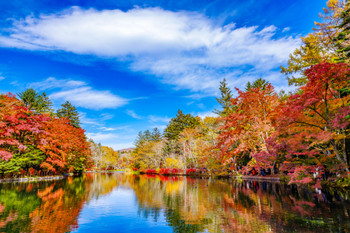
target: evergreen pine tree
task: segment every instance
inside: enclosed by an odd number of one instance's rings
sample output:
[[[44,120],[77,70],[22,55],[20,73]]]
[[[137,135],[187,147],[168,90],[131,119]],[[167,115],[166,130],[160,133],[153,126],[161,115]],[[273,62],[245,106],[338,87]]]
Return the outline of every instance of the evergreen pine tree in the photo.
[[[57,116],[61,118],[61,117],[65,117],[69,119],[71,124],[76,127],[79,128],[80,126],[80,119],[79,114],[75,106],[74,106],[68,101],[65,102],[65,103],[61,105],[62,107],[61,109],[57,110]]]
[[[336,45],[338,49],[337,52],[339,59],[336,61],[341,62],[350,63],[350,2],[347,0],[345,5],[344,10],[341,15],[341,22],[338,28],[340,28],[340,31],[335,39]]]
[[[52,103],[48,96],[47,96],[45,92],[44,91],[41,95],[31,87],[23,92],[21,92],[17,94],[19,98],[20,98],[27,108],[28,108],[35,113],[45,113],[52,112]]]
[[[161,141],[162,140],[162,136],[159,130],[157,129],[159,128],[154,128],[151,136],[152,140],[152,141],[157,142]]]
[[[215,113],[221,116],[227,116],[232,110],[233,109],[231,105],[232,91],[230,89],[227,84],[226,79],[222,79],[224,80],[220,83],[219,91],[220,89],[220,98],[216,98],[217,102],[221,105],[222,109],[222,110],[215,109],[214,112]]]
[[[260,78],[258,79],[251,84],[252,83],[248,82],[247,85],[245,89],[246,91],[250,91],[251,88],[260,88],[261,90],[265,90],[266,86],[270,83],[265,80],[261,78]]]
[[[171,119],[168,125],[164,131],[164,135],[167,139],[172,140],[176,140],[181,132],[185,129],[188,128],[194,128],[200,124],[200,122],[198,118],[193,116],[190,114],[185,114],[180,110],[178,110],[176,117]]]

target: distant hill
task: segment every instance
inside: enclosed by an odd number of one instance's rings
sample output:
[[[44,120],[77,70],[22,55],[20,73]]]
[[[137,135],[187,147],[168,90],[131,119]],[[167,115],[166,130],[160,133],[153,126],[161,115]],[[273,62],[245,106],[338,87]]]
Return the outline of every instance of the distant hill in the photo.
[[[132,152],[135,148],[127,148],[123,149],[116,151],[119,152],[121,154],[127,154]]]

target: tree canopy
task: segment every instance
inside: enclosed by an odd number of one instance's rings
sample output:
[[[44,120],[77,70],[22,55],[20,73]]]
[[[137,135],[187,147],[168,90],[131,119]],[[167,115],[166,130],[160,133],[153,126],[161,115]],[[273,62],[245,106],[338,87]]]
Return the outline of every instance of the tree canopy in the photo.
[[[70,120],[70,124],[71,124],[76,127],[80,127],[80,117],[78,112],[75,106],[74,106],[68,101],[65,102],[65,103],[60,106],[63,108],[58,109],[56,115],[61,118],[64,117]]]

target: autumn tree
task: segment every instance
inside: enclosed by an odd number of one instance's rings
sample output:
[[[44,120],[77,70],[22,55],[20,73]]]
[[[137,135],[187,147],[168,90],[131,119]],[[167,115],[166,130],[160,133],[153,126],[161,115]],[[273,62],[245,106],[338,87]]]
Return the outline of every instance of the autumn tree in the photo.
[[[313,65],[326,61],[330,62],[335,61],[338,57],[336,42],[334,39],[336,38],[340,30],[338,26],[341,22],[341,14],[344,8],[344,0],[329,0],[327,3],[327,7],[323,9],[324,13],[319,15],[322,21],[320,22],[315,22],[315,28],[313,28],[313,32],[306,36],[301,38],[303,44],[293,52],[290,56],[286,67],[281,66],[281,72],[288,75],[288,80],[290,85],[302,86],[306,83],[307,79],[304,73],[306,69]],[[292,75],[301,74],[301,77]]]
[[[26,153],[27,146],[32,146],[41,144],[41,141],[39,139],[39,135],[45,133],[45,131],[42,126],[42,122],[47,121],[47,117],[40,115],[35,115],[28,109],[18,100],[16,99],[14,95],[8,94],[10,95],[0,95],[0,159],[7,160],[11,159],[14,154],[17,154],[16,158],[21,155]]]
[[[102,146],[101,143],[95,143],[91,138],[89,141],[91,153],[91,158],[93,162],[95,168],[96,167],[99,171],[103,165],[103,159],[105,155],[105,151],[104,151]]]
[[[165,157],[163,149],[164,145],[164,141],[161,134],[156,127],[152,132],[148,130],[139,132],[138,136],[135,142],[136,149],[132,152],[132,156],[133,166],[144,169],[149,168],[155,168],[159,167],[163,164],[165,164]]]
[[[61,118],[64,117],[70,120],[70,124],[71,124],[76,127],[80,127],[80,119],[79,114],[75,106],[74,106],[68,101],[65,102],[65,103],[61,105],[62,108],[57,110],[57,116]]]
[[[44,122],[43,127],[46,133],[40,135],[43,144],[39,148],[48,156],[41,165],[42,168],[49,172],[58,173],[70,171],[71,172],[82,172],[86,167],[89,161],[90,153],[89,145],[86,140],[85,130],[72,126],[67,118],[56,118],[52,117],[49,121]]]
[[[265,89],[255,88],[251,88],[246,92],[236,89],[238,92],[238,96],[232,99],[232,105],[236,105],[236,110],[223,119],[224,123],[221,133],[218,138],[219,142],[217,147],[221,149],[221,160],[223,164],[232,163],[238,163],[239,160],[248,153],[252,158],[257,159],[255,156],[259,152],[267,150],[266,140],[271,136],[275,129],[274,126],[274,115],[279,103],[278,97],[271,84],[268,84]]]
[[[292,95],[281,110],[279,119],[282,138],[284,138],[289,146],[288,153],[286,159],[286,166],[295,166],[306,165],[313,169],[318,166],[327,167],[340,172],[341,168],[349,169],[349,118],[347,117],[350,113],[349,101],[350,95],[342,95],[341,90],[349,85],[350,77],[350,69],[348,65],[343,63],[336,64],[328,63],[322,63],[309,68],[305,73],[308,80],[307,84],[301,88],[297,94]]]
[[[118,152],[113,149],[113,148],[105,146],[102,146],[103,154],[103,167],[107,169],[111,168],[116,169],[118,168],[119,156]]]
[[[68,172],[81,172],[88,166],[89,160],[90,152],[83,129],[72,126],[67,118],[57,118],[49,114],[39,112],[44,108],[39,108],[38,105],[31,105],[29,94],[34,93],[32,89],[23,93],[23,97],[27,97],[28,107],[20,100],[11,94],[5,95],[0,95],[0,174],[14,175],[21,174],[36,175],[43,171],[48,172],[52,174]],[[29,109],[30,106],[36,106],[35,112]]]
[[[179,142],[181,146],[182,150],[183,161],[184,161],[185,166],[186,168],[188,163],[191,167],[198,167],[198,158],[197,160],[199,149],[199,140],[200,136],[199,127],[195,127],[197,128],[189,128],[185,129],[180,133],[179,138]]]

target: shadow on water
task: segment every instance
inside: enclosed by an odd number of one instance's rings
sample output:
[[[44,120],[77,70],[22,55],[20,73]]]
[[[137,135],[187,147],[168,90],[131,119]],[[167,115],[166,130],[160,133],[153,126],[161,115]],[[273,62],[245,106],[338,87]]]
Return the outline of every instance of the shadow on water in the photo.
[[[328,232],[350,232],[350,202],[347,196],[330,190],[315,191],[311,189],[266,182],[204,179],[147,175],[136,176],[119,173],[111,174],[87,174],[81,177],[71,177],[60,181],[13,184],[0,184],[0,232],[87,232],[93,230],[97,232],[115,232],[115,228],[110,227],[107,221],[129,221],[124,224],[137,225],[142,220],[148,223],[140,226],[146,232],[153,232],[155,224],[163,227],[158,232]],[[106,212],[98,218],[93,216],[87,222],[83,214],[90,208],[98,206],[99,201],[116,212]],[[126,195],[131,195],[132,203],[126,207],[116,203],[112,200],[122,198],[127,199]],[[123,208],[128,208],[129,217],[125,218]],[[97,226],[95,220],[107,224]]]

